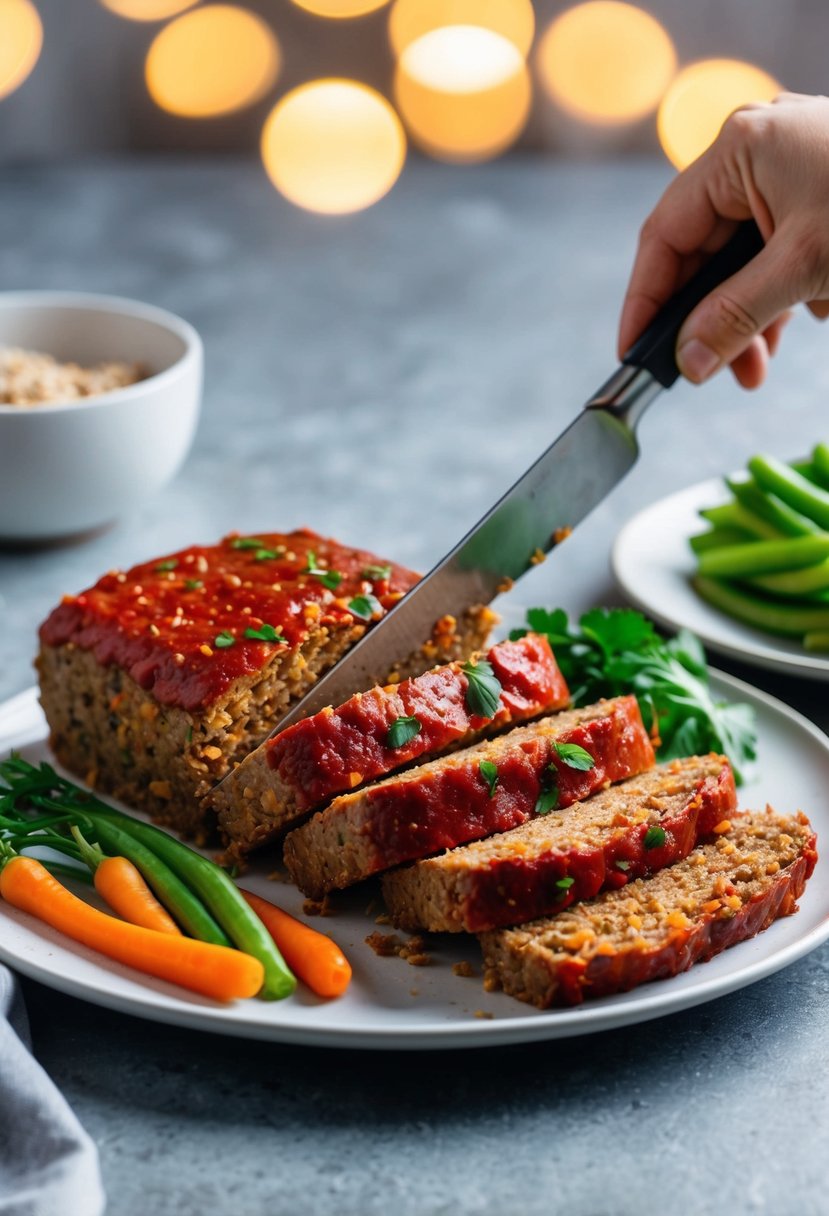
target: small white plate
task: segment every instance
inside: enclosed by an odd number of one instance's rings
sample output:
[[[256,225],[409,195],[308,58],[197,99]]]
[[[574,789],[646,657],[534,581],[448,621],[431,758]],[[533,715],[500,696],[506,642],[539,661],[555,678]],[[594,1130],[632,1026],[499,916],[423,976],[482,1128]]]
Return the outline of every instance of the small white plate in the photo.
[[[796,640],[772,636],[730,618],[698,597],[689,582],[695,566],[688,538],[706,529],[705,521],[699,517],[698,510],[726,501],[721,478],[694,485],[656,502],[629,520],[615,539],[611,560],[614,577],[627,599],[668,629],[688,628],[699,637],[707,649],[761,668],[820,681],[829,679],[829,655],[808,654]]]
[[[321,1002],[301,987],[289,1000],[273,1003],[251,1000],[224,1007],[114,964],[7,905],[0,906],[0,960],[50,987],[110,1008],[162,1022],[243,1037],[321,1046],[384,1049],[429,1049],[497,1045],[574,1036],[645,1021],[705,1002],[768,976],[816,948],[829,937],[829,885],[818,877],[809,884],[797,914],[774,924],[766,932],[677,977],[572,1009],[541,1012],[502,994],[485,994],[481,984],[481,956],[476,940],[459,935],[438,937],[429,947],[434,965],[417,969],[396,958],[377,958],[364,939],[377,928],[364,890],[351,896],[343,913],[316,923],[339,942],[353,964],[354,978],[346,995],[337,1001]],[[759,740],[759,767],[742,790],[742,805],[756,807],[769,802],[783,810],[807,810],[821,842],[829,837],[829,804],[825,798],[829,769],[829,739],[810,722],[780,702],[732,678],[716,673],[712,682],[716,695],[750,702],[756,709]],[[0,706],[0,756],[17,749],[32,763],[50,759],[43,718],[33,689]],[[266,864],[259,860],[245,877],[245,885],[300,916],[303,898],[293,887],[268,881]],[[453,963],[470,961],[478,978],[459,977],[453,973]]]

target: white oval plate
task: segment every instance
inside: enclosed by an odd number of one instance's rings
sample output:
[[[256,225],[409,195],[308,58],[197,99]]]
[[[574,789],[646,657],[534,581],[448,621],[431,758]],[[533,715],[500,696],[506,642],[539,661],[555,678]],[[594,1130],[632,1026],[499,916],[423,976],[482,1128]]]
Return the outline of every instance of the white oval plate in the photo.
[[[820,680],[829,680],[829,655],[807,654],[796,640],[774,637],[736,621],[699,599],[688,581],[694,570],[694,557],[688,543],[689,537],[704,530],[706,522],[699,517],[698,510],[726,501],[722,479],[712,479],[692,486],[656,502],[633,517],[620,531],[614,544],[611,561],[615,579],[628,600],[668,629],[687,628],[697,635],[709,650],[762,668],[796,676]]]
[[[25,974],[53,988],[100,1005],[161,1022],[244,1037],[320,1046],[383,1049],[429,1049],[494,1045],[575,1036],[644,1021],[705,1002],[765,977],[813,950],[829,937],[829,885],[818,879],[810,882],[797,915],[775,923],[763,934],[678,977],[573,1009],[540,1012],[505,995],[482,991],[480,951],[474,938],[445,935],[428,946],[434,965],[417,969],[396,958],[377,958],[364,940],[376,928],[365,891],[353,896],[346,911],[317,923],[340,943],[352,963],[355,975],[347,995],[333,1002],[319,1001],[304,989],[285,1001],[273,1003],[251,1000],[224,1007],[132,971],[71,942],[38,921],[6,905],[0,906],[0,959]],[[716,694],[753,703],[758,719],[760,767],[742,789],[743,806],[762,806],[768,801],[782,810],[808,811],[820,841],[829,835],[829,807],[825,795],[829,773],[829,739],[817,727],[780,702],[731,677],[716,673],[712,681]],[[0,706],[0,756],[17,749],[33,763],[50,758],[43,719],[34,688]],[[301,916],[302,896],[292,886],[270,882],[261,860],[245,875],[245,885]],[[478,978],[456,977],[452,964],[469,960]]]

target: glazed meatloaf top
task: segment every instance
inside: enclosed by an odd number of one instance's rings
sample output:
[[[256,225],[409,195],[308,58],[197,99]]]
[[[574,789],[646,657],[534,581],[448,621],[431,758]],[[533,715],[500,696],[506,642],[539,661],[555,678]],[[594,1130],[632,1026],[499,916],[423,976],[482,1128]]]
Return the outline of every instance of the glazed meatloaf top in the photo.
[[[392,871],[383,877],[383,894],[394,924],[409,929],[476,932],[529,921],[596,895],[603,888],[616,888],[685,857],[700,837],[718,828],[736,808],[736,791],[732,772],[725,756],[714,755],[674,760],[622,782],[564,810],[537,817],[513,829]]]
[[[305,529],[285,534],[229,535],[216,545],[191,547],[135,566],[126,572],[111,571],[81,594],[65,597],[39,629],[42,645],[56,647],[71,643],[94,654],[99,664],[119,666],[159,703],[194,712],[215,703],[240,677],[253,676],[268,664],[276,648],[301,650],[310,634],[367,628],[382,616],[418,579],[418,574],[361,550],[350,548]]]
[[[767,927],[775,918],[792,913],[817,860],[815,836],[805,816],[782,817],[769,812],[735,815],[715,839],[698,846],[685,860],[616,891],[609,891],[554,916],[511,929],[482,934],[487,988],[503,987],[505,991],[542,1008],[625,991],[649,980],[672,976]]]
[[[286,837],[284,858],[293,878],[306,894],[315,897],[406,861],[420,858],[518,825],[539,812],[570,804],[604,786],[652,767],[655,757],[634,696],[629,696],[549,716],[505,734],[340,797]]]
[[[469,666],[480,672],[480,662],[446,664],[411,679],[355,695],[339,707],[326,709],[288,728],[263,744],[266,761],[280,787],[289,792],[297,813],[308,810],[343,792],[401,768],[424,755],[440,753],[508,725],[566,706],[570,695],[546,638],[531,633],[520,640],[497,643],[486,655],[497,700],[493,713],[481,713],[482,705],[470,688]]]

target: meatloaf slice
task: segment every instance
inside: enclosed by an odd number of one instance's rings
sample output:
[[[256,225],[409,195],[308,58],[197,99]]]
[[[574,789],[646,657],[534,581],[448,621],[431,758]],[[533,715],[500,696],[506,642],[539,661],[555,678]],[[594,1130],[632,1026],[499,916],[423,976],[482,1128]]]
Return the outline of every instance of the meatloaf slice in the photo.
[[[512,725],[565,706],[570,696],[546,638],[531,634],[519,640],[500,642],[485,655],[501,690],[494,715],[482,716],[475,701],[470,705],[469,677],[460,663],[444,665],[394,685],[380,686],[356,695],[337,708],[328,707],[266,741],[240,763],[219,788],[208,795],[208,803],[218,812],[219,826],[228,841],[244,848],[263,843],[307,812],[339,795],[400,769],[423,756],[443,754]],[[393,724],[400,730],[400,740],[394,737]]]
[[[628,696],[557,714],[384,780],[355,793],[341,796],[286,838],[284,859],[295,882],[308,895],[316,899],[333,889],[345,887],[384,869],[517,826],[538,813],[575,802],[605,785],[646,770],[654,764],[653,750],[634,697]]]
[[[38,666],[42,704],[49,724],[52,747],[60,762],[99,789],[115,795],[183,833],[204,838],[211,826],[199,804],[207,790],[270,731],[280,716],[418,580],[416,573],[303,529],[289,534],[230,535],[216,545],[190,547],[121,572],[112,570],[82,594],[65,597],[41,626]],[[407,662],[416,672],[482,647],[494,616],[481,609],[457,626],[449,619],[439,622],[434,636]]]
[[[736,810],[736,791],[732,772],[725,756],[712,755],[673,761],[622,782],[564,810],[532,819],[514,829],[390,872],[383,877],[383,898],[396,926],[412,930],[479,932],[535,919],[594,896],[604,887],[616,888],[685,857],[698,840]]]
[[[541,1008],[579,1003],[583,1000],[623,992],[651,980],[671,977],[766,928],[777,918],[793,913],[817,859],[815,836],[805,816],[783,817],[767,812],[735,815],[715,839],[699,846],[684,860],[648,878],[639,879],[620,890],[609,891],[554,916],[516,928],[498,930],[481,935],[485,964],[485,986],[491,990],[497,988]]]

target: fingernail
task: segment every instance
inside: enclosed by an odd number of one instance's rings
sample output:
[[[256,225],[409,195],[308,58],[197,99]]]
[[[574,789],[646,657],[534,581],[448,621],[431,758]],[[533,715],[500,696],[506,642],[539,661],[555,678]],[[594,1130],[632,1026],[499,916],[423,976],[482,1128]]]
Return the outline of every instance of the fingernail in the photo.
[[[720,367],[720,357],[716,352],[697,339],[690,339],[677,350],[677,363],[682,374],[692,382],[701,383],[710,377]]]

